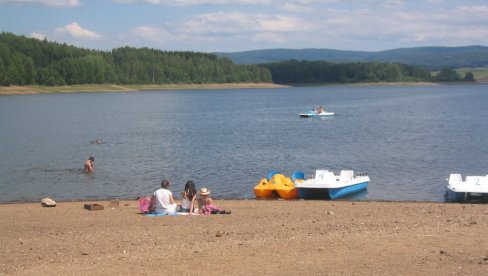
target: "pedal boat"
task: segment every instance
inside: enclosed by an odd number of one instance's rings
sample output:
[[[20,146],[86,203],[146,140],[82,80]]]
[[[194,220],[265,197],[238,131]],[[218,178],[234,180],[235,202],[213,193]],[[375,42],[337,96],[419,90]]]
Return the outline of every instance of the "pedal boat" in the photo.
[[[335,113],[333,112],[327,112],[325,111],[320,113],[316,113],[316,112],[312,110],[307,112],[301,113],[299,113],[299,116],[303,118],[314,117],[330,117],[335,115]]]
[[[257,198],[263,198],[267,199],[274,198],[290,199],[294,199],[298,198],[298,193],[294,185],[293,180],[278,172],[272,172],[269,173],[267,178],[263,178],[254,188],[254,191]]]
[[[450,174],[447,187],[446,196],[446,201],[454,201],[458,202],[463,201],[468,201],[477,199],[488,200],[488,175],[484,176],[466,176],[463,182],[461,174]]]
[[[366,173],[360,173],[355,175],[353,170],[341,170],[340,174],[336,176],[333,172],[326,170],[317,170],[314,178],[304,180],[303,182],[295,181],[295,186],[301,199],[329,199],[333,200],[345,197],[364,190],[367,189],[370,179]]]

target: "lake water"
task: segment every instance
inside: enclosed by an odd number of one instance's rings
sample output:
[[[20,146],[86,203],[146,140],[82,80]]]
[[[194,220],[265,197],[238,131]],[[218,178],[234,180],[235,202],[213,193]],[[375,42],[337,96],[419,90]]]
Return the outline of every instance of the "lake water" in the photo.
[[[488,168],[488,85],[440,85],[396,87],[354,86],[301,87],[277,89],[159,91],[116,93],[85,93],[7,96],[0,97],[0,202],[37,201],[46,196],[59,201],[81,199],[130,198],[151,193],[158,188],[163,177],[171,181],[170,189],[178,196],[187,180],[195,180],[197,187],[210,187],[214,198],[254,198],[253,187],[271,170],[277,170],[289,175],[297,169],[312,177],[316,169],[352,169],[368,173],[371,179],[367,192],[357,195],[361,199],[388,200],[442,201],[449,174],[487,175]],[[297,114],[320,104],[337,114],[333,119],[301,118]],[[82,170],[84,159],[95,156],[95,174],[86,176]],[[94,144],[95,138],[100,138],[104,143]]]

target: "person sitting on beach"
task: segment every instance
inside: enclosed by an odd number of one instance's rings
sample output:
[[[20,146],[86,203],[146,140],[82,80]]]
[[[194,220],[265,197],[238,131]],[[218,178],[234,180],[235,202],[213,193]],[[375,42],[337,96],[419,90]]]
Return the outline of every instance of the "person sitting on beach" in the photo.
[[[150,210],[155,213],[160,214],[175,214],[177,205],[174,201],[172,193],[168,188],[170,184],[168,180],[163,180],[161,183],[161,188],[154,192],[151,198]]]
[[[199,213],[204,214],[230,214],[231,212],[230,210],[228,211],[222,209],[214,205],[213,204],[213,200],[209,196],[211,191],[206,188],[201,188],[199,192],[201,198],[200,201],[200,209]]]
[[[197,203],[196,201],[197,193],[194,181],[189,181],[188,180],[185,186],[185,190],[181,193],[182,197],[181,209],[180,210],[181,212],[190,213],[190,214],[198,211],[198,206],[196,209],[195,206]]]
[[[94,157],[91,156],[85,161],[84,166],[85,173],[92,173],[94,170]]]

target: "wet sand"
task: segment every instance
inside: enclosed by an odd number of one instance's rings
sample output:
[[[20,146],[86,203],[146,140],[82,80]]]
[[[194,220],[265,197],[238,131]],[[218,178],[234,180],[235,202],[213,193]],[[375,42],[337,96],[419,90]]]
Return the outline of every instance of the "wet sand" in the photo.
[[[444,275],[486,275],[488,271],[488,205],[479,204],[418,203],[404,202],[379,202],[251,200],[217,200],[216,205],[233,210],[231,215],[159,217],[147,217],[138,213],[136,200],[121,201],[118,208],[111,208],[108,201],[62,202],[53,208],[44,208],[40,203],[0,204],[0,247],[0,274],[41,275],[51,274],[58,275],[118,275],[122,274],[143,275],[238,275],[313,274]],[[105,206],[105,210],[89,211],[83,208],[85,203],[98,203]]]

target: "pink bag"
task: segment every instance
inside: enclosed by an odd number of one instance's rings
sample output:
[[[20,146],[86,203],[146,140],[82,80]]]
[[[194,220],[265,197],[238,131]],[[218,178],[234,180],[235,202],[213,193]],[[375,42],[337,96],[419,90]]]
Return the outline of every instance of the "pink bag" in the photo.
[[[221,210],[221,209],[213,205],[206,205],[202,207],[201,213],[206,215],[211,214],[216,214],[220,212]]]
[[[151,198],[149,197],[140,197],[138,201],[139,207],[139,211],[140,209],[141,213],[147,213],[149,210],[150,205],[151,201]]]

